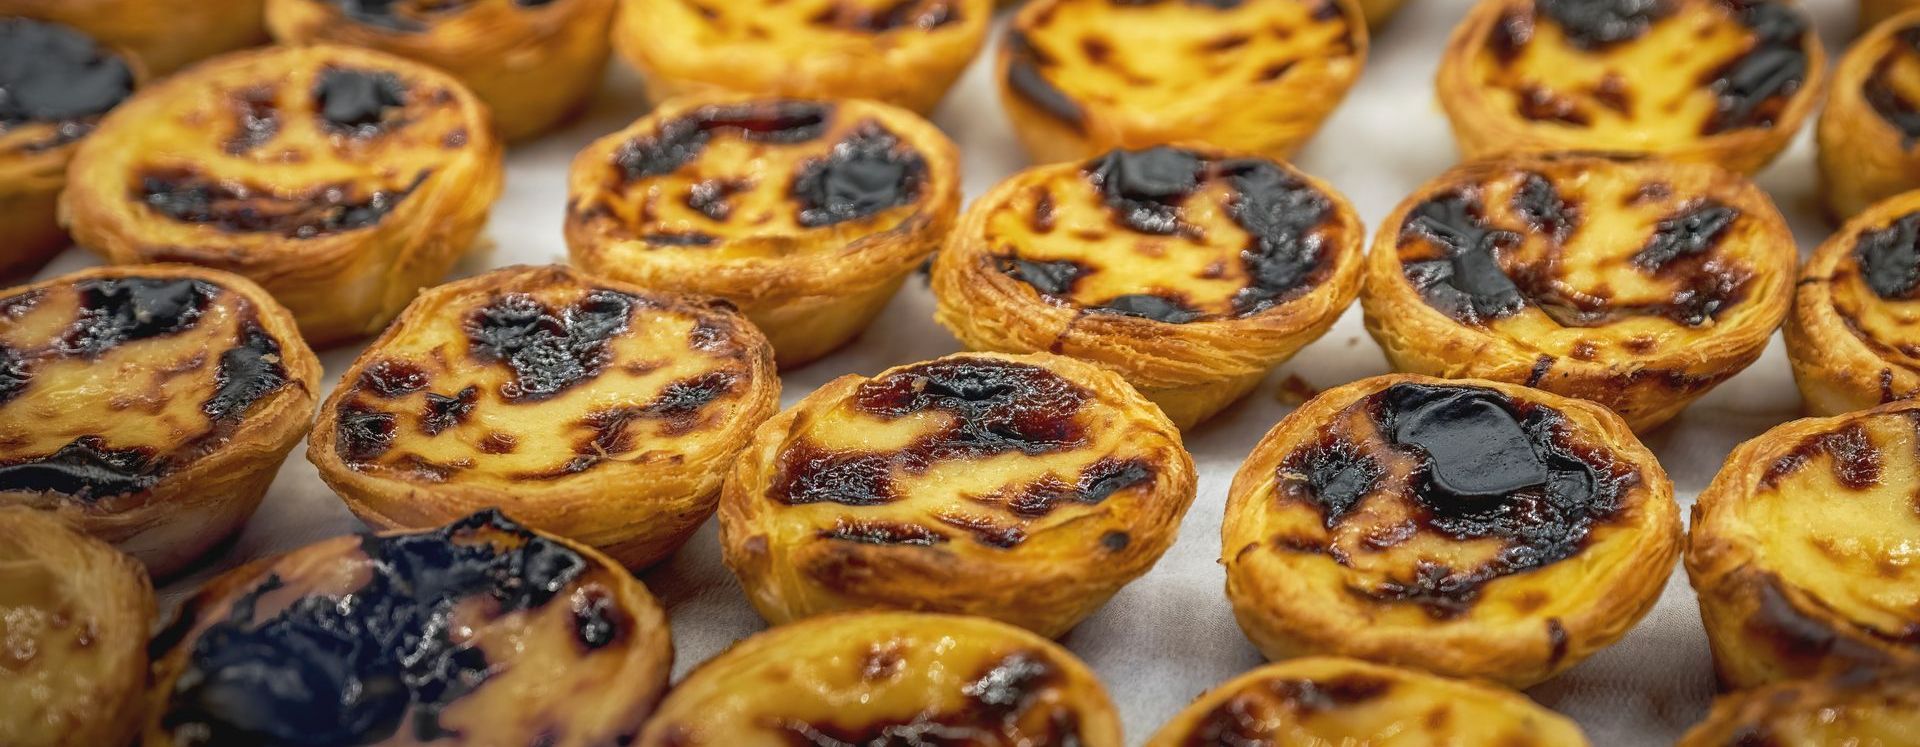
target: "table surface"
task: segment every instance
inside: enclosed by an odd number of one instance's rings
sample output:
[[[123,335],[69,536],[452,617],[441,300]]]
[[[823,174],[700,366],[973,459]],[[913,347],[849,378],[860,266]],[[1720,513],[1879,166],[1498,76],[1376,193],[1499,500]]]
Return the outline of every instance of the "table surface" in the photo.
[[[1365,335],[1357,303],[1328,334],[1274,374],[1255,394],[1187,437],[1200,472],[1199,493],[1174,546],[1155,567],[1062,641],[1094,667],[1111,689],[1132,744],[1140,744],[1169,717],[1210,686],[1258,665],[1262,658],[1236,627],[1224,591],[1219,529],[1230,478],[1261,435],[1292,407],[1278,384],[1292,375],[1320,390],[1389,370],[1375,344]],[[1300,168],[1326,179],[1350,197],[1371,229],[1400,199],[1459,159],[1431,83],[1447,34],[1469,5],[1469,0],[1410,0],[1407,9],[1376,37],[1366,72],[1341,108],[1297,159]],[[1583,724],[1595,745],[1666,745],[1703,715],[1713,693],[1711,662],[1693,594],[1677,567],[1658,605],[1623,641],[1528,694]],[[616,63],[589,111],[568,128],[509,152],[507,184],[481,245],[453,273],[464,276],[506,264],[565,262],[562,222],[567,162],[593,137],[618,129],[647,111],[635,77]],[[1735,444],[1800,414],[1800,405],[1778,337],[1758,363],[1698,401],[1673,424],[1645,437],[1673,479],[1683,508],[1707,484]],[[642,576],[671,613],[676,652],[676,677],[738,639],[764,627],[721,562],[712,521],[676,557]],[[365,530],[318,478],[302,446],[288,458],[259,513],[225,553],[161,591],[167,608],[219,571],[323,538]],[[911,282],[860,340],[840,353],[783,377],[787,405],[840,374],[865,373],[958,351],[959,344],[931,319],[932,299],[922,283]],[[1027,164],[1002,114],[989,70],[991,43],[933,118],[963,150],[966,193],[972,197]],[[1792,148],[1758,178],[1791,221],[1804,253],[1830,231],[1815,206],[1816,182],[1809,126]],[[1814,0],[1809,8],[1831,50],[1843,49],[1854,28],[1852,0]],[[329,387],[360,350],[351,346],[322,352]],[[41,273],[48,276],[97,262],[76,249]]]

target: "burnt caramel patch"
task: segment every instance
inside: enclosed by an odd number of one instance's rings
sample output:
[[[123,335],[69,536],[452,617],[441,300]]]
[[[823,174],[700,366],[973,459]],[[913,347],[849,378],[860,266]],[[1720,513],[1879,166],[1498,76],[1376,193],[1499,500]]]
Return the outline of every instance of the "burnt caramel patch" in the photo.
[[[1143,318],[1170,324],[1184,324],[1200,320],[1208,316],[1205,312],[1192,306],[1179,294],[1164,292],[1159,294],[1128,294],[1116,297],[1088,311],[1093,312]]]
[[[562,309],[553,309],[530,295],[515,293],[501,295],[469,316],[464,324],[472,355],[482,362],[503,364],[513,372],[514,380],[501,387],[500,395],[509,402],[545,400],[598,375],[611,361],[610,339],[627,331],[637,299],[626,294],[604,289],[595,291]]]
[[[1122,461],[1106,458],[1091,464],[1071,486],[1052,475],[1021,490],[1007,502],[1007,508],[1019,517],[1030,519],[1043,517],[1053,512],[1060,504],[1071,502],[1087,505],[1097,505],[1120,491],[1150,484],[1155,476],[1151,466],[1139,460]]]
[[[0,462],[0,484],[10,491],[55,493],[83,501],[92,501],[143,491],[156,484],[166,467],[148,448],[113,449],[97,436],[84,436],[73,441],[51,454],[24,460]]]
[[[1042,70],[1056,63],[1051,57],[1032,43],[1024,33],[1009,31],[1003,43],[1007,46],[1008,62],[1006,69],[1006,81],[1009,89],[1040,110],[1077,130],[1084,129],[1087,114],[1080,103],[1052,82]]]
[[[4,404],[26,389],[33,377],[30,365],[20,352],[0,343],[0,406]]]
[[[1726,0],[1726,4],[1740,22],[1750,30],[1754,40],[1748,51],[1712,73],[1704,83],[1715,96],[1715,111],[1702,128],[1702,134],[1710,136],[1737,129],[1771,127],[1783,112],[1790,98],[1804,85],[1808,71],[1805,38],[1811,27],[1802,12],[1792,5],[1774,0]]]
[[[203,412],[215,422],[238,420],[254,403],[285,386],[289,381],[281,360],[279,342],[255,323],[249,322],[243,326],[239,344],[221,354],[215,378],[216,391],[202,406]]]
[[[125,277],[82,281],[74,286],[79,295],[78,317],[62,334],[56,345],[62,354],[91,358],[96,358],[124,344],[185,332],[196,326],[220,290],[209,282],[192,279]]]
[[[307,239],[351,231],[376,225],[414,191],[429,175],[423,171],[406,189],[367,191],[351,184],[329,184],[313,186],[289,195],[238,180],[214,178],[190,167],[153,168],[141,176],[129,195],[153,212],[176,221],[210,226],[232,233],[272,233],[296,239]]]
[[[1156,147],[1140,151],[1116,150],[1089,164],[1085,170],[1086,177],[1099,191],[1118,223],[1136,232],[1154,235],[1173,235],[1181,232],[1182,224],[1179,218],[1179,203],[1199,188],[1204,174],[1205,161],[1195,153],[1170,147]]]
[[[781,101],[768,104],[712,106],[662,124],[655,133],[625,142],[614,154],[613,164],[621,179],[629,182],[672,174],[697,157],[717,133],[753,142],[789,144],[812,141],[823,136],[835,110],[831,105],[794,101]]]
[[[1649,272],[1659,273],[1680,259],[1695,257],[1708,253],[1720,244],[1727,232],[1742,214],[1739,210],[1712,200],[1704,200],[1688,206],[1682,211],[1658,223],[1652,236],[1632,260],[1636,266]]]
[[[1325,438],[1314,445],[1293,453],[1280,465],[1278,484],[1280,488],[1317,506],[1327,528],[1332,529],[1364,498],[1379,488],[1385,468],[1351,441],[1335,438]]]
[[[878,123],[869,122],[861,125],[849,137],[834,145],[828,156],[805,163],[796,173],[789,191],[799,206],[798,223],[804,227],[819,228],[870,217],[887,209],[916,202],[927,177],[928,166],[923,156]]]
[[[385,359],[373,363],[363,371],[357,382],[357,388],[384,399],[392,399],[406,396],[426,389],[431,383],[429,375],[417,366],[407,361],[394,359]]]
[[[1555,242],[1565,243],[1579,224],[1579,216],[1576,208],[1565,201],[1554,184],[1544,176],[1536,173],[1528,173],[1512,198],[1512,209],[1525,221],[1532,232],[1552,237]]]
[[[905,720],[851,725],[832,722],[806,722],[790,719],[779,720],[768,725],[796,747],[827,745],[998,745],[1002,744],[1077,745],[1082,743],[1078,714],[1062,703],[1056,692],[1065,685],[1064,674],[1044,653],[1017,651],[996,660],[961,686],[962,705],[947,712],[929,709]]]
[[[605,590],[597,586],[584,588],[573,596],[572,609],[576,639],[587,653],[605,648],[621,641],[634,626],[632,619],[619,607],[618,600]]]
[[[429,392],[425,397],[425,405],[421,417],[421,431],[429,436],[433,436],[457,426],[465,421],[477,404],[479,391],[476,386],[468,386],[455,395],[449,396]]]
[[[1885,122],[1901,133],[1904,147],[1911,149],[1920,139],[1920,106],[1899,91],[1891,79],[1892,66],[1903,56],[1920,56],[1920,26],[1911,26],[1897,31],[1893,37],[1894,47],[1876,62],[1870,74],[1862,83],[1862,97]]]
[[[1015,257],[1000,257],[995,260],[999,271],[1033,287],[1042,294],[1050,297],[1061,298],[1071,293],[1080,279],[1094,271],[1084,264],[1070,260],[1028,260]]]
[[[349,402],[340,406],[336,424],[336,452],[341,459],[351,465],[371,464],[390,449],[397,435],[397,418],[394,414],[372,409],[356,402]]]
[[[398,126],[401,113],[407,103],[408,87],[394,74],[387,72],[333,68],[322,71],[312,91],[315,110],[325,128],[331,131],[361,137],[370,137]]]
[[[225,151],[231,155],[243,155],[266,144],[279,134],[280,126],[275,90],[271,86],[261,85],[234,94],[231,104],[235,119],[235,131],[225,142]]]
[[[443,18],[466,9],[474,0],[323,0],[339,9],[342,15],[354,22],[376,27],[390,32],[417,33],[426,31]],[[514,5],[525,8],[535,8],[549,5],[554,0],[513,0]]]
[[[1909,300],[1920,285],[1920,213],[1912,213],[1901,217],[1884,228],[1865,230],[1856,237],[1854,253],[1861,279],[1883,300]]]
[[[1761,486],[1768,489],[1776,488],[1782,480],[1796,473],[1819,456],[1829,457],[1833,477],[1845,487],[1854,490],[1867,490],[1879,484],[1884,465],[1883,456],[1861,424],[1853,423],[1835,431],[1814,435],[1802,440],[1792,451],[1773,462],[1762,476]]]
[[[1598,50],[1640,38],[1657,21],[1672,14],[1672,3],[1661,0],[1536,0],[1534,6],[1537,12],[1559,26],[1568,42],[1584,50]]]
[[[859,3],[841,2],[827,7],[812,17],[809,22],[822,27],[877,34],[906,30],[930,31],[961,21],[962,17],[960,10],[951,0],[897,0],[876,8]]]
[[[899,522],[847,520],[843,519],[832,528],[817,533],[820,538],[825,539],[875,545],[901,545],[932,546],[945,543],[949,540],[944,534],[915,523]]]
[[[1428,240],[1443,250],[1444,258],[1404,263],[1404,275],[1429,305],[1464,324],[1483,325],[1519,312],[1528,304],[1518,285],[1500,266],[1497,252],[1518,246],[1524,238],[1516,232],[1494,228],[1487,222],[1478,191],[1456,191],[1431,199],[1414,208],[1400,230],[1401,245],[1415,238]]]
[[[1253,281],[1234,295],[1233,306],[1240,316],[1252,315],[1294,298],[1321,279],[1331,261],[1323,241],[1312,232],[1332,218],[1333,206],[1328,197],[1270,161],[1247,159],[1218,163],[1216,167],[1235,192],[1227,214],[1250,235],[1250,244],[1241,252],[1241,263]]]
[[[57,125],[53,139],[36,145],[40,148],[54,147],[79,139],[91,131],[98,118],[132,94],[135,80],[127,62],[78,31],[63,25],[22,18],[0,18],[0,131],[28,123],[47,123]]]
[[[1189,747],[1219,747],[1223,745],[1267,745],[1283,735],[1278,730],[1302,717],[1324,714],[1372,702],[1389,694],[1394,684],[1387,680],[1356,673],[1316,679],[1272,679],[1259,682],[1237,693],[1199,719],[1183,743]]]

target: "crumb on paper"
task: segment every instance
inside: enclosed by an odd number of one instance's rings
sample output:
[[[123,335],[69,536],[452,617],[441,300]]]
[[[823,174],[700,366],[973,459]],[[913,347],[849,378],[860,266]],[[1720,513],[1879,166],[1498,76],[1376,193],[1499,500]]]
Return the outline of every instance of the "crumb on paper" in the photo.
[[[1299,405],[1319,394],[1319,390],[1295,374],[1289,374],[1279,382],[1276,399],[1285,404],[1294,405]]]

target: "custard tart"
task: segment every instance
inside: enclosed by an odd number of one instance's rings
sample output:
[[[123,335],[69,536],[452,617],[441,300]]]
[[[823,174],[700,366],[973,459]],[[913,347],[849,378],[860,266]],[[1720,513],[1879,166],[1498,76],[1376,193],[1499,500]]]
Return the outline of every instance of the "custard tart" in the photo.
[[[1803,268],[1784,336],[1794,378],[1809,411],[1822,416],[1837,415],[1920,394],[1920,332],[1912,328],[1920,315],[1920,192],[1899,195],[1872,207],[1846,224],[1815,251]]]
[[[267,42],[267,37],[262,21],[264,0],[0,0],[0,16],[24,16],[72,26],[107,46],[131,55],[145,71],[156,76],[166,75],[203,58]]]
[[[1788,682],[1731,694],[1718,699],[1706,720],[1692,728],[1678,743],[1676,747],[1747,747],[1773,745],[1845,746],[1910,744],[1920,729],[1920,674],[1912,670],[1880,672],[1860,670],[1827,679]]]
[[[1289,0],[1145,2],[1134,0],[1035,0],[1018,11],[997,54],[997,72],[1003,104],[1021,143],[1034,160],[1045,163],[1087,159],[1117,147],[1134,148],[1184,141],[1202,141],[1227,149],[1285,159],[1310,138],[1346,95],[1364,68],[1368,45],[1366,22],[1354,0]]]
[[[1744,173],[1757,172],[1787,146],[1818,103],[1826,55],[1804,11],[1791,0],[1480,0],[1454,32],[1440,65],[1436,87],[1460,148],[1469,160],[1497,153],[1590,150],[1654,153],[1673,160],[1715,164]]]
[[[563,267],[511,267],[426,291],[354,363],[322,408],[307,453],[325,480],[368,525],[383,529],[432,527],[486,507],[499,507],[531,526],[593,546],[629,567],[647,567],[669,556],[713,513],[723,476],[754,430],[777,410],[780,387],[767,341],[739,314],[704,302],[586,278]]]
[[[1453,378],[1483,378],[1523,384],[1608,405],[1639,432],[1669,421],[1692,401],[1754,362],[1788,312],[1798,250],[1787,224],[1766,194],[1741,176],[1712,166],[1584,155],[1518,155],[1459,166],[1417,190],[1390,215],[1375,239],[1362,296],[1367,328],[1398,371]]]
[[[809,363],[848,342],[871,322],[906,279],[938,246],[953,224],[961,202],[958,155],[951,141],[928,122],[904,110],[870,101],[720,98],[684,98],[668,102],[626,129],[591,143],[572,163],[565,230],[572,264],[590,273],[647,287],[724,298],[739,307],[771,340],[783,369]]]
[[[1147,572],[1173,542],[1181,519],[1196,494],[1196,473],[1176,428],[1147,400],[1108,369],[1058,356],[969,353],[889,369],[871,378],[854,375],[836,379],[761,426],[727,478],[719,508],[722,557],[741,581],[753,605],[773,624],[838,610],[887,608],[986,616],[1057,638],[1091,613],[1128,582]]]
[[[1679,512],[1665,471],[1616,414],[1598,405],[1512,384],[1389,374],[1323,392],[1286,417],[1261,440],[1232,481],[1222,536],[1228,593],[1241,626],[1264,654],[1275,660],[1308,654],[1340,655],[1523,687],[1547,680],[1616,641],[1654,605],[1682,546]]]
[[[66,181],[66,170],[78,142],[89,134],[106,112],[131,95],[139,77],[137,65],[125,56],[102,45],[76,29],[56,23],[0,16],[0,238],[0,280],[16,279],[36,271],[70,242],[55,218],[57,198]]]
[[[127,745],[138,726],[137,709],[145,685],[147,637],[154,611],[153,593],[145,570],[133,559],[73,529],[49,513],[15,506],[0,508],[0,743],[13,747],[94,747]]]
[[[992,20],[994,0],[621,0],[611,37],[616,50],[641,73],[650,97],[657,102],[689,94],[731,92],[758,96],[825,97],[871,99],[926,114],[931,112],[980,50]]]
[[[983,618],[918,613],[866,612],[832,615],[779,627],[752,637],[696,668],[664,701],[637,743],[640,747],[785,747],[791,745],[951,745],[1065,747],[1121,747],[1120,722],[1102,685],[1088,667],[1060,645],[1018,628]]]
[[[115,263],[186,262],[226,269],[256,281],[292,310],[309,342],[319,347],[379,331],[422,287],[437,282],[474,241],[502,184],[502,149],[483,105],[452,76],[384,53],[345,47],[273,48],[229,55],[145,88],[110,114],[76,152],[60,202],[61,216],[77,241]]]
[[[421,62],[452,73],[488,105],[503,135],[510,140],[526,139],[549,130],[580,111],[601,81],[610,50],[609,29],[617,0],[267,0],[266,19],[273,36],[283,44],[338,44],[367,47]]]
[[[1694,506],[1686,562],[1722,683],[1737,689],[1783,680],[1839,673],[1859,665],[1920,666],[1920,570],[1909,566],[1913,533],[1920,530],[1913,503],[1920,486],[1919,403],[1902,402],[1831,418],[1797,420],[1777,427],[1737,447]]]
[[[1841,221],[1884,199],[1920,187],[1920,105],[1920,11],[1876,26],[1858,40],[1838,62],[1826,102],[1817,122],[1818,163],[1821,176],[1821,195],[1830,216]]]
[[[190,266],[147,265],[93,269],[0,292],[0,505],[24,505],[48,510],[143,561],[156,578],[172,575],[234,533],[254,512],[287,454],[309,429],[321,371],[319,362],[298,335],[291,315],[256,285],[232,274]]]
[[[490,510],[431,531],[335,538],[234,570],[211,581],[152,642],[154,662],[140,747],[198,747],[204,745],[380,745],[465,744],[593,747],[630,742],[666,688],[672,653],[666,617],[648,590],[626,570],[591,549],[527,529]]]
[[[1089,162],[1043,166],[1016,175],[973,203],[934,264],[931,284],[939,304],[935,318],[973,349],[1012,352],[1054,352],[1115,368],[1181,428],[1194,426],[1252,390],[1269,370],[1324,333],[1357,296],[1362,277],[1364,228],[1351,205],[1329,186],[1280,162],[1205,148],[1161,146],[1139,151],[1116,150]]]
[[[1146,747],[1274,747],[1282,745],[1500,745],[1504,747],[1585,747],[1589,743],[1574,722],[1528,700],[1524,695],[1489,685],[1341,658],[1308,657],[1262,667],[1222,684],[1187,707],[1146,743]]]

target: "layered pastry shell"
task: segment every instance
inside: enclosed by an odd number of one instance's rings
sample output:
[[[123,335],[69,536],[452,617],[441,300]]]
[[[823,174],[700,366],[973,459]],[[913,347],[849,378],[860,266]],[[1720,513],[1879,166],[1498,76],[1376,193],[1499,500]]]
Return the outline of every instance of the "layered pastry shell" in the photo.
[[[1814,252],[1803,267],[1784,336],[1794,377],[1808,410],[1814,415],[1832,416],[1914,396],[1920,389],[1920,335],[1912,327],[1920,309],[1920,193],[1908,193],[1883,201],[1846,223]]]
[[[1817,126],[1818,163],[1821,179],[1819,193],[1831,218],[1846,219],[1887,198],[1920,187],[1920,153],[1914,149],[1920,138],[1920,10],[1877,25],[1856,41],[1838,61]]]
[[[1705,720],[1692,728],[1676,743],[1676,747],[1739,747],[1743,745],[1895,745],[1909,742],[1920,729],[1920,676],[1911,670],[1893,671],[1858,670],[1828,678],[1794,681],[1727,694],[1718,699]]]
[[[168,75],[192,63],[222,53],[265,43],[268,39],[263,23],[263,0],[0,0],[0,16],[22,16],[47,20],[75,27],[105,44],[133,55],[150,75]]]

